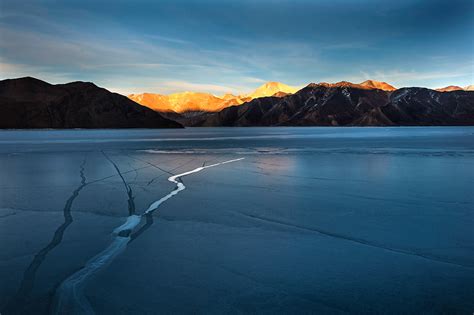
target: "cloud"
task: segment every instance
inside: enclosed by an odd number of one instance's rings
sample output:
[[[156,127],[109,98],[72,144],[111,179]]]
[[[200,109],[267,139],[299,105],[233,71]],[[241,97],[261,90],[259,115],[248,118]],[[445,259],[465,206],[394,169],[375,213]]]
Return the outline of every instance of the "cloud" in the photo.
[[[271,81],[269,80],[265,80],[260,78],[250,77],[245,77],[241,79],[243,80],[241,81],[252,83],[264,83],[268,81]]]
[[[201,92],[206,92],[211,93],[217,95],[228,93],[234,93],[242,89],[242,86],[225,86],[213,84],[208,84],[198,83],[183,81],[167,81],[159,83],[159,88],[162,93],[167,94],[186,91]]]
[[[348,50],[359,49],[357,50],[364,49],[374,49],[374,47],[373,47],[367,43],[363,42],[342,42],[340,43],[336,43],[332,44],[322,45],[321,49],[324,50]]]
[[[47,68],[38,66],[39,67],[33,67],[29,65],[21,64],[9,63],[0,58],[0,79],[18,78],[23,77],[29,76],[33,76],[37,78],[54,84],[61,83],[69,82],[77,80],[73,74],[62,72],[50,72]]]
[[[306,4],[306,10],[286,10],[290,8],[301,8],[301,4],[285,1],[277,6],[257,5],[268,10],[256,13],[254,4],[243,2],[231,11],[225,6],[187,3],[190,10],[182,10],[172,2],[148,3],[145,11],[142,5],[130,5],[119,2],[104,15],[104,5],[81,5],[75,2],[58,2],[47,6],[39,2],[21,2],[7,0],[0,13],[0,29],[1,75],[7,78],[30,75],[56,83],[75,80],[92,81],[101,86],[125,93],[140,93],[145,92],[168,93],[183,90],[204,91],[219,94],[231,91],[238,94],[248,92],[266,81],[279,81],[294,86],[323,81],[333,82],[344,80],[359,82],[369,78],[388,82],[398,86],[415,85],[438,86],[451,80],[463,85],[472,84],[474,70],[471,65],[461,61],[472,60],[472,46],[461,40],[470,32],[468,27],[452,29],[448,37],[431,37],[415,28],[407,30],[407,24],[397,18],[406,16],[406,11],[389,11],[394,23],[376,23],[370,18],[373,5],[366,9],[361,5],[346,7],[327,5],[325,10],[313,10],[322,4]],[[368,15],[346,15],[353,10],[363,9]],[[386,35],[408,30],[404,38]],[[234,19],[238,11],[244,19]],[[390,7],[398,8],[399,4],[394,3]],[[344,16],[347,20],[333,18]]]
[[[169,37],[157,35],[144,35],[145,38],[154,40],[167,42],[177,44],[183,45],[187,45],[192,44],[192,42],[185,40],[182,39]]]
[[[398,70],[388,71],[378,71],[371,73],[367,73],[363,74],[365,79],[374,79],[382,81],[390,82],[398,86],[403,86],[416,85],[434,88],[442,86],[444,84],[449,85],[453,84],[453,79],[462,79],[473,75],[472,68],[470,72],[468,67],[459,68],[453,67],[448,71],[417,71],[413,70],[409,71]]]
[[[345,80],[356,83],[359,83],[368,79],[380,81],[384,81],[397,87],[417,86],[433,88],[456,84],[461,85],[465,85],[469,84],[469,77],[473,77],[472,65],[465,64],[461,67],[458,65],[451,65],[450,70],[427,71],[405,70],[398,69],[392,70],[359,71],[359,73],[342,73],[337,76],[324,77],[323,81],[334,82]]]

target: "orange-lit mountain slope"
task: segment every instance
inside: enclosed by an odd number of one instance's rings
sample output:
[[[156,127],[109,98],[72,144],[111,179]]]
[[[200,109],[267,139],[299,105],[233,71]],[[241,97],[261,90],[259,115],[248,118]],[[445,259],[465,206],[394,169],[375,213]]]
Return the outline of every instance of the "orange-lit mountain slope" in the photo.
[[[281,97],[296,92],[298,89],[278,82],[269,82],[264,84],[251,93],[237,96],[232,94],[226,94],[220,97],[208,93],[192,92],[186,92],[167,95],[149,93],[137,94],[132,94],[127,97],[140,104],[148,107],[154,110],[162,112],[170,112],[183,113],[193,111],[197,111],[216,112],[230,106],[242,104],[256,98],[268,96],[277,96]]]

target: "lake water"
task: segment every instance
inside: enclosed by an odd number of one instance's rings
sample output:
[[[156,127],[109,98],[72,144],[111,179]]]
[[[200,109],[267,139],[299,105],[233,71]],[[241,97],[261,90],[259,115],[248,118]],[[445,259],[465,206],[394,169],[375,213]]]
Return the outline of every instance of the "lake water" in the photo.
[[[0,131],[0,313],[4,314],[95,313],[99,314],[214,313],[241,313],[472,314],[474,308],[474,127],[410,128],[189,128],[181,130],[80,130]]]

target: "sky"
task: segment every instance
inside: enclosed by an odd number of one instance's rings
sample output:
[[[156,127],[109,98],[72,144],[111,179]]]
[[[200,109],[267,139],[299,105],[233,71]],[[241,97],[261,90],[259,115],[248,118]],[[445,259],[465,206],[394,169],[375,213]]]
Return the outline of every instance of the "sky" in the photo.
[[[420,86],[435,88],[450,85],[466,86],[474,83],[474,0],[399,0],[395,1],[371,0],[259,0],[223,0],[99,1],[60,1],[0,0],[0,79],[31,76],[53,83],[64,83],[72,81],[89,81],[113,91],[124,94],[149,92],[165,94],[184,91],[201,91],[219,95],[229,92],[236,94],[247,93],[267,81],[276,81],[295,86],[304,86],[312,82],[336,82],[344,80],[356,83],[369,79],[385,81],[397,87]]]

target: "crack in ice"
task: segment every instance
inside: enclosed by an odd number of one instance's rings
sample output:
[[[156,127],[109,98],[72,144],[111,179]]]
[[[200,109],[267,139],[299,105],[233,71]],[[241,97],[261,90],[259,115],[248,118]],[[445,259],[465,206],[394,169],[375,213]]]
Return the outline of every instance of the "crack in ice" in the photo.
[[[65,232],[69,226],[74,221],[71,213],[73,204],[75,200],[79,195],[79,193],[89,184],[86,182],[85,171],[86,158],[85,156],[82,163],[80,166],[80,173],[81,181],[79,185],[72,193],[65,203],[63,210],[64,221],[56,230],[50,242],[38,252],[35,255],[33,259],[24,272],[20,285],[14,297],[9,302],[3,310],[8,313],[12,313],[21,312],[17,308],[22,306],[29,298],[30,294],[33,289],[37,272],[49,253],[61,243]]]
[[[117,172],[121,179],[125,187],[127,193],[128,199],[128,207],[129,215],[132,216],[135,212],[135,205],[134,201],[133,190],[132,189],[123,176],[122,173],[118,167],[115,162],[113,162],[111,158],[103,151],[102,152],[102,153],[107,160],[111,163]],[[136,169],[135,172],[137,172]]]
[[[188,175],[199,172],[205,169],[238,161],[245,159],[239,158],[204,166],[199,167],[190,171],[168,177],[168,180],[176,185],[174,189],[165,196],[154,202],[148,207],[142,215],[130,214],[124,223],[113,231],[115,236],[112,242],[108,247],[88,261],[84,267],[70,276],[61,283],[56,292],[53,304],[53,314],[64,314],[75,313],[93,314],[94,312],[86,297],[84,296],[83,291],[88,280],[113,261],[126,247],[129,242],[134,238],[131,234],[132,230],[140,224],[143,218],[148,220],[152,214],[162,203],[176,195],[187,187],[182,183],[181,178]]]
[[[268,218],[246,213],[239,212],[241,215],[257,220],[263,221],[274,224],[281,225],[297,229],[320,234],[325,236],[350,242],[365,246],[384,250],[399,254],[413,256],[424,259],[454,266],[472,269],[474,266],[472,265],[459,263],[451,261],[425,254],[417,252],[404,249],[391,247],[381,244],[373,242],[363,239],[349,236],[328,231],[321,229],[308,227],[296,224],[289,223],[282,220]]]

